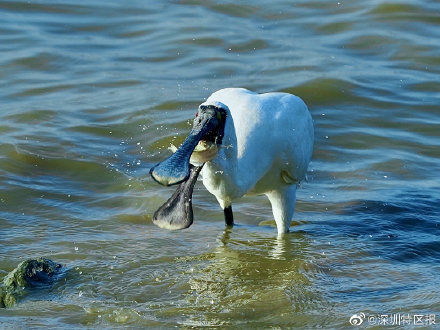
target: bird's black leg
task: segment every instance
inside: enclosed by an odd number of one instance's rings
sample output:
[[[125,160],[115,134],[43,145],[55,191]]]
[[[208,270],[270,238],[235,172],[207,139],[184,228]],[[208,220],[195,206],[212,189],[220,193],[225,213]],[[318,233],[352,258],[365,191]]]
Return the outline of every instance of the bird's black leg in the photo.
[[[225,208],[224,207],[225,224],[228,226],[233,226],[234,224],[233,218],[233,214],[231,205],[230,205]]]

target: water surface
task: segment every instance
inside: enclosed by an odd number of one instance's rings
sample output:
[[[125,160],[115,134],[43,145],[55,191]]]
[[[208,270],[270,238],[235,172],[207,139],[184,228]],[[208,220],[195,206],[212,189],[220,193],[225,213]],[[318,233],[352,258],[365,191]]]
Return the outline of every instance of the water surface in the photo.
[[[66,279],[49,289],[31,293],[14,308],[0,311],[1,326],[161,326],[344,327],[353,313],[380,314],[404,313],[423,314],[436,313],[440,323],[440,239],[440,192],[439,188],[440,128],[440,5],[438,1],[405,0],[313,1],[205,1],[194,0],[150,2],[140,1],[0,1],[0,279],[27,257],[47,256],[69,268]],[[224,87],[245,87],[257,92],[282,91],[297,94],[308,104],[316,125],[315,150],[308,177],[299,190],[292,233],[277,240],[275,228],[265,224],[273,217],[266,197],[245,198],[233,205],[237,226],[225,231],[222,213],[214,198],[198,182],[194,196],[195,224],[186,231],[170,232],[154,227],[150,215],[169,197],[174,188],[160,187],[147,176],[150,167],[167,156],[170,143],[179,144],[189,131],[196,108],[213,92]]]

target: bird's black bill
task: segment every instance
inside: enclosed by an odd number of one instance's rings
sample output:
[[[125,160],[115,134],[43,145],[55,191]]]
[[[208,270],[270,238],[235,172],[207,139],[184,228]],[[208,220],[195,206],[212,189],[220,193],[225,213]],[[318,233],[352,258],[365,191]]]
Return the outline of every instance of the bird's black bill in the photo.
[[[192,153],[197,145],[202,139],[211,138],[212,132],[217,132],[220,124],[220,120],[217,115],[216,111],[212,109],[207,109],[207,111],[200,112],[194,120],[193,128],[189,135],[184,142],[175,153],[165,160],[151,168],[150,174],[154,180],[163,185],[168,186],[180,183],[186,180],[190,174],[190,158]]]
[[[198,143],[202,140],[218,144],[222,142],[226,117],[226,110],[209,105],[207,106],[200,106],[198,112],[195,117],[192,130],[187,138],[174,154],[162,162],[154,166],[150,171],[152,178],[160,184],[168,186],[181,183],[167,202],[160,207],[153,215],[153,223],[162,228],[171,229],[183,229],[188,227],[193,223],[192,196],[194,185],[203,166],[194,166],[190,164],[191,155]]]
[[[192,197],[193,188],[199,174],[203,166],[195,166],[189,165],[189,178],[178,186],[174,194],[153,214],[153,223],[162,228],[173,230],[188,228],[193,222]]]

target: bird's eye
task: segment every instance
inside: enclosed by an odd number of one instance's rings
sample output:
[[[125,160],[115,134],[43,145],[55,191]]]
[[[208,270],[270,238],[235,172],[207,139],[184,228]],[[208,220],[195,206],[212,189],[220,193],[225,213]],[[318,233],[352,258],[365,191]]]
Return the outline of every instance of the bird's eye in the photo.
[[[199,113],[197,112],[196,111],[195,117],[198,117]]]

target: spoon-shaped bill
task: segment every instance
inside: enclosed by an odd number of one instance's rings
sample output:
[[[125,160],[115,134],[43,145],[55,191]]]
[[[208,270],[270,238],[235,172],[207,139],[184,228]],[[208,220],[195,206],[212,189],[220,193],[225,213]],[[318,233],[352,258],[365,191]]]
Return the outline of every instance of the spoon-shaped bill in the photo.
[[[174,230],[188,228],[193,222],[192,196],[194,185],[203,166],[194,166],[190,165],[190,174],[188,179],[179,185],[174,193],[153,215],[153,223],[158,226],[165,229]]]
[[[150,169],[150,174],[154,180],[163,185],[168,186],[180,183],[188,179],[190,172],[190,158],[195,148],[200,141],[214,132],[220,123],[215,111],[206,111],[199,114],[197,118],[194,121],[193,128],[189,135],[177,151],[168,158]]]

